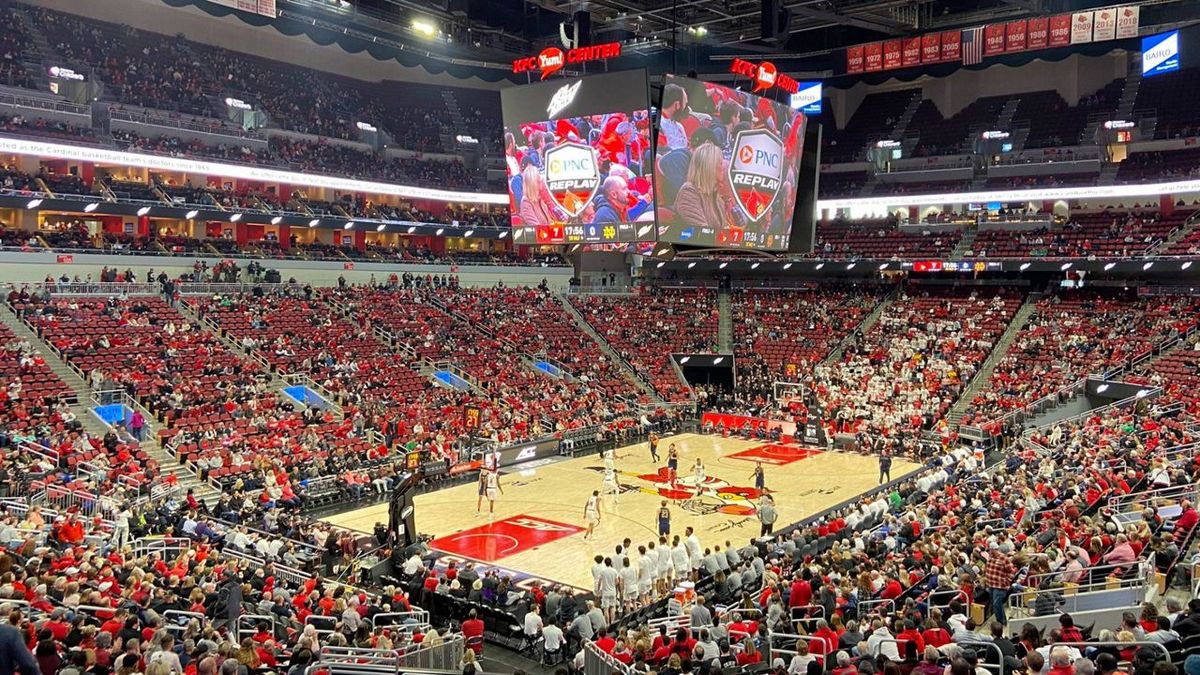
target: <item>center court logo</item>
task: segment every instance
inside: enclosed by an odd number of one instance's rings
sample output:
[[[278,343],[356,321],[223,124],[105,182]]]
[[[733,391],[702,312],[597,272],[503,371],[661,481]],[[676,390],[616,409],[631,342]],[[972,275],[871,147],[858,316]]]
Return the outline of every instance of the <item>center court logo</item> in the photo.
[[[739,132],[733,145],[735,149],[728,168],[728,176],[733,193],[738,203],[751,221],[759,221],[777,198],[781,184],[783,147],[780,138],[766,129],[752,129]]]
[[[545,157],[547,187],[555,201],[572,217],[578,217],[590,202],[598,190],[600,182],[600,174],[595,149],[587,145],[567,142],[548,150]]]

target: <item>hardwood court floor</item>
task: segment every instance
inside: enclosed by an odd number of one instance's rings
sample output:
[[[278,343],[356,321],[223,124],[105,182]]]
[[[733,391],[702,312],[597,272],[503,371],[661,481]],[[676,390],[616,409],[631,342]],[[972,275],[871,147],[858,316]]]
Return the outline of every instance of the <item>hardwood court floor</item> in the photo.
[[[597,554],[611,555],[626,536],[637,546],[657,537],[657,510],[662,499],[668,497],[672,516],[672,532],[682,536],[687,525],[694,527],[703,547],[731,542],[740,547],[760,532],[755,510],[758,495],[752,475],[756,460],[761,460],[779,515],[777,527],[789,524],[867,491],[878,484],[878,460],[850,453],[821,451],[793,444],[778,444],[685,433],[662,439],[659,448],[660,464],[652,463],[646,442],[616,450],[615,464],[622,490],[617,500],[611,494],[602,499],[601,519],[593,539],[584,541],[587,522],[583,511],[591,491],[602,487],[604,462],[599,454],[561,461],[543,461],[502,470],[501,485],[503,492],[496,501],[494,516],[476,512],[477,484],[471,483],[416,496],[415,524],[419,532],[435,536],[432,548],[451,555],[491,563],[546,579],[590,589],[592,557]],[[325,518],[333,524],[368,533],[376,523],[388,520],[386,503]],[[667,447],[675,442],[680,455],[678,480],[673,486],[665,480]],[[695,498],[693,464],[700,457],[707,470],[701,497]],[[895,478],[919,468],[917,464],[896,457],[891,474]]]

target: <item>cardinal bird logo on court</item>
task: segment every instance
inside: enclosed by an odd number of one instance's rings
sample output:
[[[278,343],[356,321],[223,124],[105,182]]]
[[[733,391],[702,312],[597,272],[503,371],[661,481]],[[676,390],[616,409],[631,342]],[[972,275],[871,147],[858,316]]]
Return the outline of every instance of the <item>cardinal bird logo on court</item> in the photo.
[[[757,512],[755,502],[764,494],[757,488],[733,485],[719,478],[707,476],[699,484],[692,473],[681,473],[672,480],[666,467],[661,467],[654,473],[645,474],[620,470],[615,471],[622,479],[620,487],[622,492],[640,491],[675,501],[683,510],[700,515],[718,513],[733,516],[750,517]],[[592,471],[603,472],[602,467],[589,467]]]
[[[595,195],[600,185],[600,175],[596,151],[593,147],[583,144],[567,142],[556,146],[548,151],[545,156],[546,178],[548,188],[552,197],[571,217],[577,217],[582,213]]]
[[[728,177],[732,191],[738,203],[751,221],[758,222],[775,201],[780,191],[782,172],[783,145],[779,137],[764,128],[739,131],[733,146],[735,150],[728,167]]]

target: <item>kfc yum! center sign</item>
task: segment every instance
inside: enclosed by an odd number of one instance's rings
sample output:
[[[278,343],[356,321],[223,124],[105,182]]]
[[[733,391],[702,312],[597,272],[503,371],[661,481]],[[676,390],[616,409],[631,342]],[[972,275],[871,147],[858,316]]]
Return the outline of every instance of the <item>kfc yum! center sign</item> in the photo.
[[[621,56],[621,42],[611,42],[602,44],[575,48],[567,50],[557,47],[549,47],[543,50],[536,55],[517,59],[512,62],[512,72],[516,74],[540,71],[540,79],[545,79],[554,73],[561,70],[568,64],[578,64],[615,58]]]

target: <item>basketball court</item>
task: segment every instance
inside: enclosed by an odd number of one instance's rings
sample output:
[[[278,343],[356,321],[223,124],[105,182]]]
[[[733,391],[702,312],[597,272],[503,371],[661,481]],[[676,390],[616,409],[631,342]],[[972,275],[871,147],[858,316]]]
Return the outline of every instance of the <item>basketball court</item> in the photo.
[[[647,442],[618,449],[614,460],[622,493],[602,497],[601,519],[591,540],[584,540],[587,524],[584,509],[591,492],[602,488],[605,461],[598,455],[559,460],[542,460],[501,469],[501,489],[492,518],[487,515],[487,499],[483,500],[481,515],[476,512],[478,486],[473,482],[415,497],[417,531],[434,536],[432,547],[447,559],[477,561],[528,577],[590,589],[592,557],[597,554],[611,555],[626,536],[637,546],[657,538],[657,511],[662,499],[668,499],[672,516],[672,534],[683,534],[687,525],[695,528],[703,547],[725,544],[727,540],[741,547],[761,531],[755,508],[760,496],[752,478],[756,460],[761,463],[779,515],[778,528],[857,496],[878,484],[877,458],[822,450],[796,444],[753,441],[698,434],[683,434],[661,439],[659,449],[660,463],[652,463]],[[386,502],[326,518],[332,524],[369,533],[376,522],[388,522]],[[679,470],[676,482],[667,480],[666,451],[673,442],[679,450]],[[919,468],[918,464],[896,457],[891,474],[896,478]],[[698,457],[705,465],[705,477],[698,497],[693,466]]]

